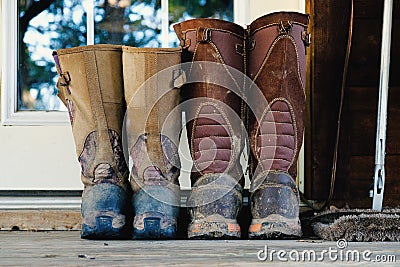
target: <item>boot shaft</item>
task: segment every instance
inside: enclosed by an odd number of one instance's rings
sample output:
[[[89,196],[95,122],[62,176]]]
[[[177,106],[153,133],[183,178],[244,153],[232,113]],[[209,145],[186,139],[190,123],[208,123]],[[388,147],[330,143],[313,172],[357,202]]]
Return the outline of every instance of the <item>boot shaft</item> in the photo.
[[[264,60],[272,46],[282,37],[290,38],[295,43],[296,57],[298,59],[299,71],[304,86],[305,85],[306,67],[306,47],[310,45],[310,35],[307,31],[309,21],[309,17],[308,15],[295,12],[278,12],[262,16],[251,23],[247,28],[247,37],[248,41],[247,50],[247,65],[248,75],[253,81],[257,73],[261,71],[262,65]]]
[[[237,24],[226,21],[215,19],[191,19],[174,25],[174,29],[180,41],[180,45],[183,50],[183,62],[198,61],[209,61],[222,63],[237,69],[238,70],[243,72],[245,67],[245,60],[243,51],[245,44],[245,30]]]
[[[137,48],[124,46],[122,58],[124,67],[123,71],[125,91],[125,98],[127,105],[127,114],[126,121],[128,140],[128,149],[133,162],[133,166],[131,174],[131,181],[134,191],[138,191],[140,187],[147,185],[176,185],[179,174],[180,163],[178,152],[179,133],[181,126],[181,115],[178,107],[179,101],[179,80],[183,78],[180,67],[181,49],[169,48]]]
[[[258,107],[258,117],[250,113],[249,118],[249,134],[253,163],[253,177],[263,176],[270,171],[288,172],[296,180],[298,154],[302,144],[304,127],[305,93],[306,59],[305,55],[306,47],[309,43],[307,30],[308,20],[308,15],[291,12],[281,12],[270,14],[259,18],[250,24],[248,28],[248,76],[256,86],[251,86],[248,91],[249,106]],[[256,96],[259,90],[267,101],[269,110],[261,105],[260,98]]]
[[[185,85],[182,90],[182,103],[192,101],[186,111],[186,117],[190,120],[187,125],[189,144],[194,165],[192,173],[192,182],[195,183],[201,176],[216,173],[227,173],[239,181],[243,175],[238,162],[244,140],[242,133],[241,120],[243,113],[243,76],[235,74],[235,72],[243,73],[245,69],[245,59],[243,51],[245,44],[245,30],[237,24],[215,19],[193,19],[175,25],[174,29],[180,40],[183,51],[182,61],[192,62],[188,75],[190,80],[198,82]],[[220,84],[214,84],[208,81],[214,75]]]
[[[251,23],[246,30],[236,24],[215,19],[193,19],[175,25],[174,27],[183,48],[183,61],[193,62],[200,61],[216,62],[230,66],[248,75],[250,82],[246,83],[245,79],[235,79],[243,94],[235,94],[236,90],[230,90],[214,84],[202,83],[186,85],[182,91],[183,101],[201,97],[222,102],[237,113],[248,128],[254,168],[258,173],[270,170],[289,171],[295,180],[297,170],[296,163],[302,142],[305,101],[305,50],[309,42],[307,30],[308,15],[292,12],[279,12],[263,16]],[[195,179],[206,173],[225,172],[230,169],[228,163],[236,160],[226,149],[232,149],[232,140],[226,141],[216,139],[211,132],[216,133],[221,137],[226,139],[236,134],[225,126],[230,124],[231,116],[226,116],[218,108],[218,103],[206,106],[200,107],[189,109],[187,117],[196,119],[188,123],[188,135],[195,168],[193,176]],[[232,79],[229,70],[218,72],[222,79]],[[229,122],[218,120],[208,114],[216,111]],[[213,144],[200,148],[200,143],[211,136]],[[212,153],[212,159],[209,154],[210,148],[216,148],[217,153]],[[245,110],[245,101],[253,110]],[[214,73],[204,73],[204,69],[201,75],[210,76]],[[276,111],[267,112],[267,106]],[[272,138],[264,138],[271,134],[276,135]],[[189,75],[199,75],[197,70]],[[254,84],[259,88],[258,93],[254,88]],[[210,166],[209,161],[215,161]],[[199,119],[202,115],[205,119]],[[209,131],[203,129],[214,129]]]
[[[60,78],[58,85],[60,99],[67,104],[76,147],[76,151],[82,170],[82,180],[85,185],[93,185],[97,183],[109,182],[117,184],[129,191],[126,183],[128,176],[128,169],[123,155],[121,134],[125,107],[123,95],[123,89],[121,52],[121,46],[113,45],[94,45],[57,50],[55,57]]]
[[[195,81],[185,85],[182,89],[182,106],[186,107],[187,128],[189,144],[193,161],[191,179],[193,186],[188,202],[191,220],[188,230],[188,237],[235,238],[240,237],[240,227],[236,220],[241,207],[242,179],[243,173],[238,160],[244,145],[245,135],[242,125],[244,110],[243,96],[245,64],[245,30],[237,24],[215,19],[194,19],[174,25],[175,31],[180,39],[183,50],[182,61],[190,62],[188,73],[188,81]]]
[[[296,184],[298,154],[302,144],[304,125],[305,99],[305,50],[308,43],[307,35],[308,15],[290,12],[280,12],[264,16],[251,23],[248,28],[248,75],[253,82],[248,91],[249,106],[254,107],[253,112],[249,114],[249,134],[251,150],[251,171],[252,179],[250,191],[252,221],[249,231],[249,238],[275,238],[284,236],[297,237],[302,236],[299,215],[299,193]],[[267,106],[260,104],[260,97],[254,97],[261,93],[267,102]]]

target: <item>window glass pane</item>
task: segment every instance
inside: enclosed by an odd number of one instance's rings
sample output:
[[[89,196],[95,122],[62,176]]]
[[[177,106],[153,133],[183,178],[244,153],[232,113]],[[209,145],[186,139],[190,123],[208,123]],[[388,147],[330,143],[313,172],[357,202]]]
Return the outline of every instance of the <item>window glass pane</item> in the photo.
[[[161,27],[161,0],[138,0],[134,1],[130,0],[95,0],[95,44],[102,43],[121,44],[139,47],[161,47],[160,35]]]
[[[233,22],[233,4],[234,0],[169,0],[169,16],[170,20],[169,35],[169,45],[172,47],[178,46],[179,43],[176,34],[174,33],[173,26],[174,23],[194,18],[214,18],[221,19]]]
[[[60,0],[49,1],[27,0],[18,0],[18,39],[18,110],[66,110],[58,99],[56,85],[57,75],[51,54],[53,50],[70,47],[86,45],[87,39],[87,30],[86,11],[92,1],[94,1],[95,7],[94,13],[95,43],[111,43],[142,47],[161,47],[161,0]],[[233,21],[233,0],[169,0],[169,10],[170,24],[192,18],[209,17],[224,19],[229,21]],[[177,46],[178,42],[171,25],[169,35],[171,47]]]
[[[19,0],[18,9],[19,18],[18,25],[18,36],[19,40],[18,53],[18,110],[63,110],[65,109],[56,96],[57,90],[55,86],[57,78],[55,66],[52,57],[52,51],[57,49],[82,45],[86,45],[86,14],[84,6],[87,4],[87,0],[63,0],[47,1]]]

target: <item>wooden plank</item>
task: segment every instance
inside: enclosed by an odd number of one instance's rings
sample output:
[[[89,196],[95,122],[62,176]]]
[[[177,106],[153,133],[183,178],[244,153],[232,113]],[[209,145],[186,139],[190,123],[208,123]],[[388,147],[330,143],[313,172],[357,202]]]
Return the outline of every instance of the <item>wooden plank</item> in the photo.
[[[0,210],[0,230],[27,230],[31,231],[48,230],[81,230],[81,214],[79,210]]]
[[[281,250],[286,252],[286,256],[280,255],[286,258],[291,250],[300,252],[314,250],[319,256],[325,250],[325,257],[319,261],[308,261],[312,265],[317,265],[333,263],[337,265],[376,266],[376,261],[364,261],[361,256],[359,261],[346,261],[347,258],[332,260],[326,252],[331,249],[337,251],[336,242],[309,239],[293,240],[186,240],[142,241],[138,240],[130,241],[100,241],[80,240],[78,232],[9,232],[0,234],[0,265],[5,266],[111,266],[117,265],[122,266],[264,266],[268,264],[291,266],[308,263],[307,259],[297,261],[289,260],[284,262],[279,260],[277,252]],[[400,250],[397,242],[383,242],[379,243],[361,242],[351,242],[343,251],[371,251],[371,259],[375,259],[375,255],[393,255],[397,261],[400,257]],[[269,252],[276,251],[273,260],[269,258],[261,262],[257,257],[257,253],[261,250],[265,250],[266,246]],[[337,255],[334,251],[332,256]]]
[[[313,56],[312,63],[312,73],[313,81],[311,87],[311,154],[310,158],[312,171],[309,187],[311,187],[310,197],[313,199],[326,199],[328,194],[332,165],[332,158],[336,132],[337,113],[339,105],[341,83],[346,46],[347,36],[347,31],[342,29],[348,29],[349,17],[348,17],[350,5],[348,1],[339,1],[330,0],[326,1],[313,1],[313,43],[312,52]]]
[[[360,202],[361,200],[369,205],[372,202],[368,195],[369,188],[373,181],[374,169],[374,156],[352,156],[349,163],[350,169],[348,180],[349,203],[356,201]],[[385,164],[386,180],[384,198],[384,205],[391,206],[397,206],[400,201],[400,185],[398,182],[398,175],[400,172],[400,155],[387,155]]]
[[[381,50],[382,28],[382,18],[377,19],[355,19],[354,22],[352,47],[349,68],[348,84],[352,86],[373,86],[377,88],[379,83],[380,55]],[[392,25],[392,35],[391,58],[395,59],[400,57],[400,19],[394,19]],[[390,84],[393,86],[400,86],[400,76],[398,74],[400,70],[400,62],[397,60],[391,60],[390,65]],[[372,1],[364,1],[368,3]]]
[[[312,168],[312,161],[310,155],[312,155],[313,148],[312,147],[312,104],[312,100],[311,93],[312,83],[313,63],[312,65],[313,57],[312,53],[314,45],[314,42],[311,42],[310,46],[307,50],[306,61],[307,66],[306,77],[306,112],[304,126],[305,126],[304,139],[304,150],[305,158],[304,162],[305,166],[304,171],[304,193],[305,197],[310,199],[312,195],[312,174],[313,176]],[[309,1],[306,1],[306,13],[310,15],[310,20],[309,25],[308,32],[312,33],[314,27],[313,0]]]
[[[375,146],[376,130],[377,118],[376,111],[354,111],[351,113],[351,117],[352,125],[350,131],[350,136],[351,140],[350,145],[351,155],[375,155]]]
[[[350,145],[351,155],[375,155],[375,149],[376,127],[377,120],[378,88],[368,87],[351,87],[348,89],[350,112],[349,116],[351,122],[349,131],[350,139]],[[393,87],[389,89],[388,124],[387,131],[386,150],[387,154],[400,154],[400,87]]]
[[[351,169],[349,173],[349,178],[352,180],[368,180],[372,181],[374,170],[374,160],[375,162],[374,156],[351,156],[349,164],[350,162]],[[397,180],[400,172],[400,155],[386,155],[385,160],[385,171],[387,178],[388,182],[395,184],[399,184]],[[389,190],[393,190],[390,187]]]
[[[311,132],[310,136],[311,148],[308,157],[311,178],[306,180],[310,198],[325,200],[328,193],[332,164],[332,156],[334,145],[341,84],[348,29],[349,15],[349,1],[340,1],[311,1],[311,8],[313,15],[313,34],[311,84]],[[355,15],[352,46],[347,83],[348,87],[360,87],[355,91],[351,91],[346,95],[342,128],[342,132],[337,169],[337,197],[345,197],[352,194],[348,190],[349,185],[347,179],[348,173],[352,167],[349,163],[349,156],[354,155],[374,155],[375,147],[376,115],[380,61],[380,54],[383,0],[378,1],[368,0],[356,0],[354,8]],[[400,109],[400,96],[398,88],[400,84],[400,60],[391,60],[391,68],[390,85],[397,88],[391,91],[390,95],[387,142],[388,146],[387,150],[388,154],[398,154],[400,150],[400,124],[399,113],[395,110]],[[400,18],[394,15],[392,35],[392,59],[400,58]],[[394,14],[400,10],[400,0],[394,0]],[[360,89],[369,87],[375,89]]]
[[[383,10],[383,0],[374,1],[356,0],[354,2],[354,14],[355,18],[365,18],[369,19],[374,18],[382,18]],[[400,8],[400,1],[398,0],[394,0],[393,3],[393,14],[399,14]],[[394,20],[397,16],[393,16]]]
[[[354,20],[353,36],[352,47],[349,68],[348,84],[354,86],[373,86],[377,87],[379,79],[380,57],[381,35],[381,22],[377,19],[370,20],[364,19]]]
[[[373,111],[377,111],[378,101],[378,87],[359,87],[353,86],[355,87],[351,87],[347,88],[348,94],[348,101],[352,111],[365,110]],[[389,91],[391,92],[394,88],[391,88]],[[399,89],[395,88],[397,92],[397,90]],[[391,97],[388,98],[391,99]]]
[[[375,112],[377,111],[378,101],[378,93],[379,91],[378,86],[374,87],[357,87],[353,86],[346,89],[348,93],[348,100],[351,110],[371,110]],[[393,110],[400,110],[400,87],[389,87],[389,113]]]
[[[365,180],[351,180],[349,184],[349,198],[347,198],[346,203],[352,208],[371,208],[372,204],[372,200],[369,196],[369,188],[372,181],[372,176],[369,181]],[[384,195],[384,199],[383,206],[386,207],[393,207],[397,206],[400,200],[398,190],[393,190],[392,188],[394,185],[389,182],[385,185],[385,189],[390,189],[385,191]]]

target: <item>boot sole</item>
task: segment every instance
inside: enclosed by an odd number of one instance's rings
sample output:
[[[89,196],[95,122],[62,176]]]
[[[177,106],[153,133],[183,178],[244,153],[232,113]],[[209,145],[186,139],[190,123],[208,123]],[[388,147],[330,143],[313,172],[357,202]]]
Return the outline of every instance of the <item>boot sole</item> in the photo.
[[[300,223],[298,219],[289,219],[277,214],[273,214],[261,219],[253,219],[251,224],[249,228],[249,238],[254,239],[294,239],[298,238],[302,236],[302,232]]]
[[[177,219],[179,212],[179,198],[172,190],[164,186],[148,186],[135,193],[132,199],[134,209],[136,214],[135,215],[133,225],[133,232],[132,239],[171,239],[176,236],[177,226]]]
[[[113,222],[117,217],[120,221],[121,214],[110,215],[110,212],[106,212],[106,214],[102,215],[98,215],[95,217],[96,227],[91,227],[83,223],[81,233],[81,238],[86,239],[102,240],[117,239],[115,240],[129,239],[129,232],[126,226],[120,227],[122,228],[117,228],[113,227]]]
[[[188,232],[188,237],[194,239],[237,239],[241,237],[241,230],[239,224],[234,220],[228,220],[228,218],[225,222],[217,221],[207,221],[207,219],[202,220],[194,222],[189,225]]]
[[[82,223],[81,238],[86,239],[130,239],[131,224],[129,216],[130,213],[128,205],[129,202],[127,193],[120,187],[114,184],[106,183],[101,184],[97,184],[86,191],[83,197],[81,209],[82,213]]]
[[[177,221],[175,217],[171,216],[167,216],[163,214],[156,212],[148,212],[150,213],[143,214],[139,216],[135,216],[133,226],[133,239],[171,239],[175,237],[177,228]]]

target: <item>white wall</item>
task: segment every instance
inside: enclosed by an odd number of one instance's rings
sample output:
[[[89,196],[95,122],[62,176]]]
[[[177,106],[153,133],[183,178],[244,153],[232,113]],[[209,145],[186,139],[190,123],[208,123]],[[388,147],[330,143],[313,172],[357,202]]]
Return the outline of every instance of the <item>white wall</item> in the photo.
[[[305,8],[305,0],[249,0],[249,17],[251,21],[259,17],[268,13],[279,11],[295,11],[304,12]]]
[[[72,190],[81,188],[79,164],[76,159],[75,154],[72,134],[69,126],[0,126],[0,190],[15,189],[68,189]],[[5,52],[0,50],[0,62],[1,60],[1,55]],[[6,89],[0,87],[0,91]],[[6,77],[0,77],[1,79]]]
[[[0,126],[0,190],[9,189],[81,189],[79,164],[76,159],[71,131],[69,127],[65,126],[14,126],[6,127]]]
[[[0,190],[11,189],[68,189],[72,190],[81,188],[79,164],[76,159],[72,134],[69,126],[0,126]],[[246,0],[249,2],[248,17],[251,21],[262,15],[274,11],[285,10],[304,11],[303,1],[295,0],[283,0],[279,1],[271,0]],[[0,50],[0,60],[1,54],[5,52]],[[6,88],[0,88],[1,91]]]

